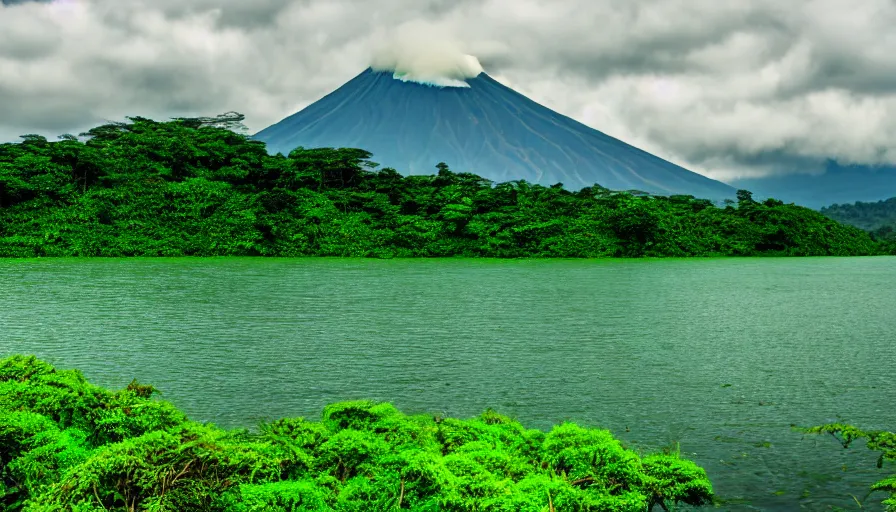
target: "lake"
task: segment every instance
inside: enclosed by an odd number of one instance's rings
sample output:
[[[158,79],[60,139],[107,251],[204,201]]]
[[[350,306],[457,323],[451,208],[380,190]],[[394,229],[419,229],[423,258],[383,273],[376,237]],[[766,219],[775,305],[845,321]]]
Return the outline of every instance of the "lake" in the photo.
[[[807,436],[791,431],[791,425],[809,426],[841,420],[871,429],[896,429],[896,313],[896,257],[869,258],[606,260],[524,260],[188,259],[52,259],[0,260],[0,357],[15,353],[34,354],[62,368],[79,368],[93,383],[121,389],[134,378],[153,385],[194,419],[229,427],[253,427],[259,420],[290,416],[318,417],[323,406],[334,401],[365,398],[390,401],[404,411],[471,417],[490,407],[519,419],[527,427],[544,429],[565,420],[607,428],[631,445],[652,451],[678,442],[684,455],[705,467],[725,510],[832,510],[833,506],[855,509],[872,483],[894,468],[875,469],[876,455],[859,444],[846,451],[829,436]],[[865,504],[866,510],[882,510],[878,493]]]

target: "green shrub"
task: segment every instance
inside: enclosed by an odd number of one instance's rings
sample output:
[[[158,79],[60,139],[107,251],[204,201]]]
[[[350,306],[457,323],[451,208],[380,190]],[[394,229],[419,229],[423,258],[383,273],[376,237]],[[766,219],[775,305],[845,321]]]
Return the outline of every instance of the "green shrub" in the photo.
[[[61,371],[33,357],[14,356],[0,362],[0,509],[14,511],[78,511],[131,510],[193,512],[305,511],[376,512],[398,508],[419,511],[646,511],[655,504],[708,504],[713,492],[704,470],[672,453],[641,457],[604,431],[564,423],[547,432],[525,429],[519,422],[490,410],[470,420],[406,415],[387,403],[360,401],[331,404],[324,409],[320,423],[295,417],[262,424],[257,432],[224,429],[191,421],[168,403],[154,399],[155,389],[135,383],[116,393],[89,384],[78,371]]]

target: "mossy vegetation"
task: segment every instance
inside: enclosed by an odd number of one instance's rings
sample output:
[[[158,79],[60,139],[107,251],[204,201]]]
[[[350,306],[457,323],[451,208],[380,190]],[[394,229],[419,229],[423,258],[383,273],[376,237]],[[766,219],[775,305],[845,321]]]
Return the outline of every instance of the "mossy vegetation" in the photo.
[[[896,252],[896,244],[875,241],[863,230],[836,222],[815,211],[771,199],[757,203],[746,190],[724,207],[692,196],[653,196],[636,192],[615,192],[596,185],[573,193],[558,184],[547,188],[522,181],[494,184],[474,174],[453,171],[440,163],[432,176],[404,176],[391,168],[376,170],[369,153],[360,149],[296,149],[288,155],[268,155],[264,144],[214,124],[214,120],[186,119],[163,122],[131,117],[130,121],[97,126],[79,137],[64,135],[56,142],[37,135],[25,135],[21,143],[0,144],[0,256],[204,256],[501,257],[623,257],[867,255]]]
[[[404,415],[388,403],[348,402],[326,406],[318,423],[295,417],[263,424],[257,431],[229,431],[191,421],[168,402],[153,399],[155,389],[135,382],[117,393],[89,384],[78,370],[58,370],[34,357],[16,356],[0,361],[0,509],[12,511],[72,510],[96,512],[109,510],[186,511],[380,511],[393,510],[440,511],[644,511],[683,503],[701,506],[712,500],[712,488],[703,469],[672,452],[642,456],[626,448],[608,432],[564,423],[547,432],[526,429],[518,422],[489,410],[472,420]]]
[[[829,434],[839,441],[844,448],[848,448],[855,440],[864,440],[868,449],[880,453],[877,462],[877,467],[882,468],[886,461],[892,462],[896,461],[896,433],[885,431],[866,431],[850,425],[836,423],[805,429],[804,432],[815,434]],[[890,494],[883,502],[886,507],[887,512],[896,512],[896,473],[874,484],[870,490],[871,494],[880,492]],[[858,506],[863,509],[862,500],[857,499]]]

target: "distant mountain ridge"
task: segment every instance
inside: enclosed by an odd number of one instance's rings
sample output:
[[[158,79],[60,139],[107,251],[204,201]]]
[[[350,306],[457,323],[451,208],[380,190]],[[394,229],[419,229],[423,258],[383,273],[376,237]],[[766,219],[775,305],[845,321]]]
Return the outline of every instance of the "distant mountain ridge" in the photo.
[[[751,190],[757,197],[764,198],[770,197],[812,208],[818,209],[835,204],[851,204],[857,202],[875,202],[896,196],[896,167],[842,166],[832,161],[827,164],[825,173],[820,175],[796,174],[779,175],[760,178],[752,178],[728,181],[735,188]]]
[[[336,90],[306,108],[255,134],[253,138],[266,142],[270,152],[287,154],[296,147],[356,147],[371,151],[373,161],[404,174],[426,175],[435,173],[435,163],[446,162],[454,171],[471,172],[496,182],[524,179],[542,185],[562,183],[569,189],[578,189],[597,184],[615,190],[638,190],[661,195],[686,194],[717,200],[735,197],[735,188],[693,172],[632,146],[541,105],[503,85],[484,73],[465,81],[470,87],[437,87],[395,79],[392,74],[368,68]]]

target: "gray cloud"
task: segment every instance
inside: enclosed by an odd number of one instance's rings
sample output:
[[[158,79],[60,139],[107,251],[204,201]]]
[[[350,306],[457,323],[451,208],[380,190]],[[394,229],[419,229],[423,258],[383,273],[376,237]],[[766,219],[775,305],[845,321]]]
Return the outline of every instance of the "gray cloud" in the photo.
[[[83,130],[105,120],[137,115],[159,118],[237,111],[245,112],[250,130],[261,129],[327,94],[367,66],[373,49],[408,22],[427,23],[432,38],[448,37],[462,40],[465,52],[477,55],[488,73],[543,104],[647,150],[715,178],[820,168],[828,157],[845,163],[896,164],[896,45],[896,4],[890,0],[815,0],[728,2],[713,0],[376,0],[153,0],[57,0],[53,2],[2,0],[0,7],[0,140],[11,140],[21,133],[56,134]]]

